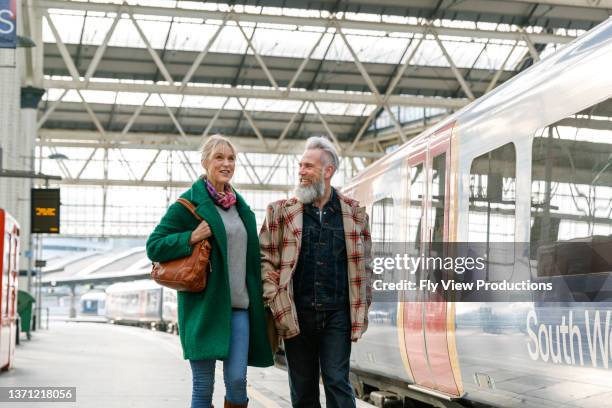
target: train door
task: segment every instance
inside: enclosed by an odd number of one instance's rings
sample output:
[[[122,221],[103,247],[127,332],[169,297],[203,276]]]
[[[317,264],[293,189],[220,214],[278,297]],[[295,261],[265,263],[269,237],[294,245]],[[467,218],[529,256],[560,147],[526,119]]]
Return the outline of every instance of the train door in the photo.
[[[426,257],[443,257],[445,253],[445,243],[449,241],[450,170],[451,166],[451,156],[450,152],[452,128],[452,124],[436,132],[432,137],[428,147],[427,174],[427,198],[425,202],[425,231],[422,243]],[[435,292],[425,291],[423,295],[429,297],[423,304],[423,317],[424,333],[428,364],[437,390],[450,395],[459,396],[459,388],[456,381],[451,360],[451,348],[449,344],[448,330],[454,330],[449,327],[450,315],[447,302]],[[430,275],[437,271],[430,269],[425,272]]]
[[[449,199],[450,141],[452,125],[441,130],[431,137],[431,142],[421,150],[412,155],[408,160],[410,171],[409,202],[409,240],[414,242],[412,256],[441,256],[444,249],[443,243],[449,239]],[[407,364],[416,385],[439,391],[451,396],[459,396],[460,392],[456,383],[450,355],[447,334],[449,318],[446,301],[434,298],[437,294],[426,291],[419,291],[415,298],[401,304],[404,340]],[[428,271],[421,271],[421,279],[426,279]]]
[[[403,335],[400,339],[403,358],[415,384],[433,389],[435,385],[427,360],[427,351],[425,341],[423,319],[423,299],[420,292],[401,293],[406,296],[400,304],[399,319]],[[425,203],[426,195],[427,154],[426,146],[409,157],[408,161],[409,171],[408,190],[408,230],[407,237],[408,245],[407,251],[411,257],[423,256],[422,237],[424,226]]]

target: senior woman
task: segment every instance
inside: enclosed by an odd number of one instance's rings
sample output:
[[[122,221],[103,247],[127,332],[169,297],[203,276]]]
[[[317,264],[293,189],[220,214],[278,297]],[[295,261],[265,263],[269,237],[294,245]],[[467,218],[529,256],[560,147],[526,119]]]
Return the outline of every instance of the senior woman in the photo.
[[[247,365],[265,367],[273,364],[271,349],[267,337],[260,268],[260,252],[255,217],[249,206],[230,184],[235,169],[236,149],[229,139],[216,135],[207,139],[202,148],[202,164],[205,174],[180,196],[194,204],[196,212],[205,220],[199,223],[191,213],[180,203],[173,203],[146,242],[147,254],[152,261],[162,262],[190,255],[194,244],[208,238],[212,245],[210,260],[211,269],[209,273],[207,287],[201,292],[178,292],[178,309],[179,331],[184,358],[189,360],[192,371],[192,408],[211,408],[216,360],[223,360],[223,371],[226,390],[225,408],[247,407],[246,379]]]

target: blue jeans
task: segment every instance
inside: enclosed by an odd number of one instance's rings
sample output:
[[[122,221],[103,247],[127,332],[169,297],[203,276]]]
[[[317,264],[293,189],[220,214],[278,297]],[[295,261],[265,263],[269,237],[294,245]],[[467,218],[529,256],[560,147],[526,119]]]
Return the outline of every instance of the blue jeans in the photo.
[[[351,330],[350,311],[346,309],[319,311],[298,308],[298,318],[300,329],[300,335],[284,341],[286,355],[288,367],[292,406],[296,408],[320,408],[319,395],[319,371],[322,376],[326,399],[326,407],[331,408],[351,408],[356,406],[354,393],[349,381],[351,342]]]
[[[248,401],[246,389],[246,380],[249,343],[249,315],[248,310],[234,309],[232,313],[229,356],[223,362],[223,370],[226,393],[225,399],[234,404],[246,404]],[[210,408],[212,404],[216,360],[212,359],[205,360],[189,360],[191,366],[193,383],[191,408]]]

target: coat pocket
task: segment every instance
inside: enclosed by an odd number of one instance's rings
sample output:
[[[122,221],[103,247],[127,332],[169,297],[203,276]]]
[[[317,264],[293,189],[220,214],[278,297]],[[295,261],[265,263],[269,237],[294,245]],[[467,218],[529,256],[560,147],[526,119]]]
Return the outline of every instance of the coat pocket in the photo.
[[[292,310],[292,303],[286,286],[280,286],[277,292],[270,303],[270,307],[273,313],[276,327],[280,335],[294,331],[294,322]]]

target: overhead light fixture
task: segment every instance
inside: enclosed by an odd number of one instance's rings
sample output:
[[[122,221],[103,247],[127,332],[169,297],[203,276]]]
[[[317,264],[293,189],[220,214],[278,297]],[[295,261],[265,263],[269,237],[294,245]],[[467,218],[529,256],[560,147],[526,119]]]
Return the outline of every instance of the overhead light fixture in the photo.
[[[23,36],[17,35],[16,40],[16,47],[19,48],[31,48],[36,47],[36,43],[30,38],[26,36]]]
[[[54,153],[50,155],[49,154],[48,159],[59,160],[68,160],[68,157],[65,155],[61,153]]]

